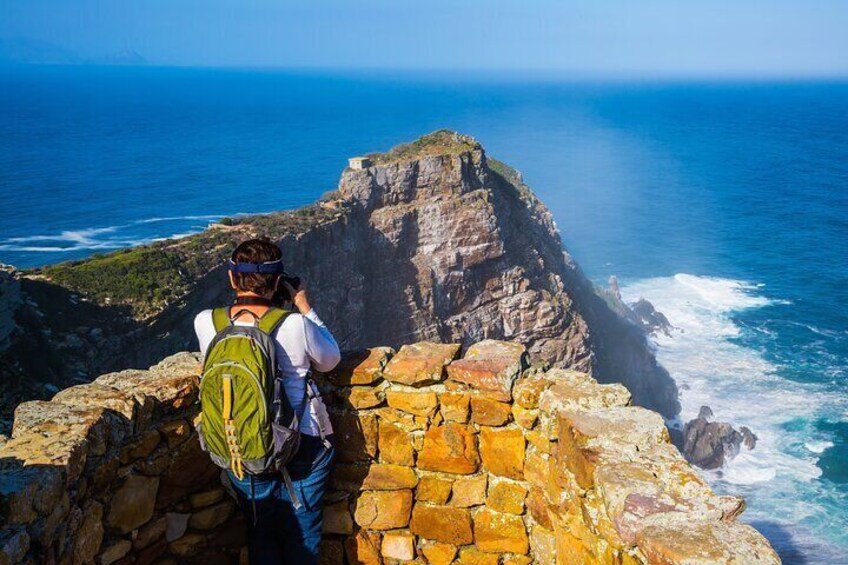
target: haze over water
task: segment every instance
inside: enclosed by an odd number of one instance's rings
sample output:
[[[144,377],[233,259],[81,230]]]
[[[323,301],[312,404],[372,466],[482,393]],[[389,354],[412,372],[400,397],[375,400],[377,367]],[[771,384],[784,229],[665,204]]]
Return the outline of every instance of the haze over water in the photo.
[[[390,147],[444,126],[478,137],[490,155],[513,165],[554,213],[565,243],[589,276],[600,284],[615,273],[627,299],[649,298],[679,330],[658,342],[658,356],[681,386],[684,421],[695,416],[701,404],[710,404],[718,420],[750,427],[759,437],[757,448],[707,476],[718,491],[744,495],[750,504],[745,516],[771,539],[787,563],[837,563],[848,550],[848,172],[848,82],[691,82],[569,80],[548,76],[441,74],[341,75],[181,68],[19,67],[0,71],[0,262],[32,267],[196,231],[221,216],[298,207],[334,188],[347,157]]]

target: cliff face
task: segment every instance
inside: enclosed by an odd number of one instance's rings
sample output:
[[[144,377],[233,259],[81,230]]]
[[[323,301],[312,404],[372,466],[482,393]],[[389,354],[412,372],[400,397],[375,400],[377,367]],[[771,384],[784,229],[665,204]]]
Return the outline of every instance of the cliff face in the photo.
[[[394,350],[384,346],[347,355],[334,373],[317,376],[336,431],[337,459],[325,501],[322,565],[405,563],[517,565],[642,564],[777,565],[779,558],[757,530],[736,521],[745,504],[741,498],[715,495],[672,446],[660,415],[629,405],[630,395],[622,385],[603,385],[577,371],[528,369],[527,350],[519,343],[488,340],[469,346],[461,359],[459,344],[416,343]],[[180,353],[148,369],[108,374],[58,393],[50,402],[26,401],[16,409],[13,438],[0,444],[0,563],[245,563],[244,519],[221,483],[219,470],[201,450],[191,422],[197,412],[198,354]]]
[[[87,317],[112,325],[102,332],[112,340],[107,346],[81,347],[89,356],[75,368],[83,374],[132,366],[146,366],[166,354],[195,346],[191,324],[197,310],[228,301],[222,260],[238,239],[264,233],[280,241],[288,269],[307,278],[317,308],[345,349],[382,344],[394,345],[423,339],[467,345],[484,338],[509,339],[524,343],[537,360],[590,373],[601,382],[620,382],[629,387],[635,402],[672,417],[679,409],[675,384],[656,362],[643,331],[614,312],[598,294],[565,251],[549,211],[523,183],[516,171],[489,158],[474,139],[449,132],[438,132],[384,154],[371,155],[372,167],[344,171],[337,192],[294,222],[291,214],[242,219],[178,242],[133,252],[145,254],[138,264],[161,266],[152,276],[172,287],[156,294],[146,286],[103,290],[103,273],[91,268],[98,261],[120,277],[116,255],[40,272],[47,280],[28,280],[33,295],[75,292],[102,308]],[[79,322],[90,333],[92,324]]]

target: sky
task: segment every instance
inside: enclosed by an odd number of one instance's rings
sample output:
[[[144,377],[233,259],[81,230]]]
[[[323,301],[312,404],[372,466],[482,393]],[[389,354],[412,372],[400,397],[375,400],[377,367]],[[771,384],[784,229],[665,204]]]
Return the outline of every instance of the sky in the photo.
[[[52,42],[86,57],[99,57],[131,48],[153,63],[163,65],[304,67],[344,69],[417,69],[561,71],[581,73],[687,75],[848,75],[848,0],[383,0],[144,0],[0,0],[0,38],[22,37]]]

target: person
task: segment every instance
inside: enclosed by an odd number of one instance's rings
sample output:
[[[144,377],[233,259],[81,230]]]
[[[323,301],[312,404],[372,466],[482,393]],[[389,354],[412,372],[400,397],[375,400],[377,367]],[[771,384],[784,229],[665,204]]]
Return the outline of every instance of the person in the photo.
[[[272,335],[276,352],[278,377],[281,376],[285,393],[293,409],[303,414],[299,427],[301,434],[300,448],[286,467],[291,480],[288,486],[279,472],[239,477],[231,470],[227,471],[241,507],[248,517],[248,551],[251,565],[288,563],[295,564],[313,564],[318,562],[318,549],[321,537],[323,498],[335,453],[331,426],[326,408],[319,394],[306,401],[305,387],[314,386],[307,378],[312,367],[322,372],[330,371],[339,363],[340,353],[336,341],[310,304],[305,281],[301,280],[297,289],[282,274],[281,249],[269,240],[261,238],[242,242],[232,253],[230,265],[278,263],[280,272],[239,272],[238,268],[229,270],[229,282],[236,295],[234,305],[230,309],[233,324],[251,325],[271,307],[275,294],[284,287],[298,313],[288,314]],[[212,310],[204,310],[197,315],[194,324],[201,351],[205,354],[216,333]]]

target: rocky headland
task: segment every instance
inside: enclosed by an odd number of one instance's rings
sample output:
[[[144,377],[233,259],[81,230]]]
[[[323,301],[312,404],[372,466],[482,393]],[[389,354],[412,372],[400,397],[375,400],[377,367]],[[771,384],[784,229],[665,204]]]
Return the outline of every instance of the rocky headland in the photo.
[[[630,311],[613,292],[597,290],[568,255],[551,215],[513,168],[488,157],[476,139],[441,130],[385,153],[370,155],[371,165],[361,170],[344,169],[337,191],[328,193],[316,204],[291,212],[225,219],[200,234],[0,278],[0,288],[15,301],[0,313],[16,325],[0,363],[6,390],[3,416],[8,424],[14,404],[23,399],[45,398],[70,385],[87,382],[103,372],[150,365],[168,354],[195,348],[192,321],[196,311],[229,300],[223,264],[234,245],[247,237],[265,235],[281,243],[288,270],[307,278],[321,314],[346,350],[382,344],[394,346],[423,339],[468,344],[487,338],[515,340],[526,345],[538,362],[587,372],[602,382],[620,382],[629,388],[635,403],[674,417],[679,408],[675,383],[655,359],[644,330],[627,318]]]

